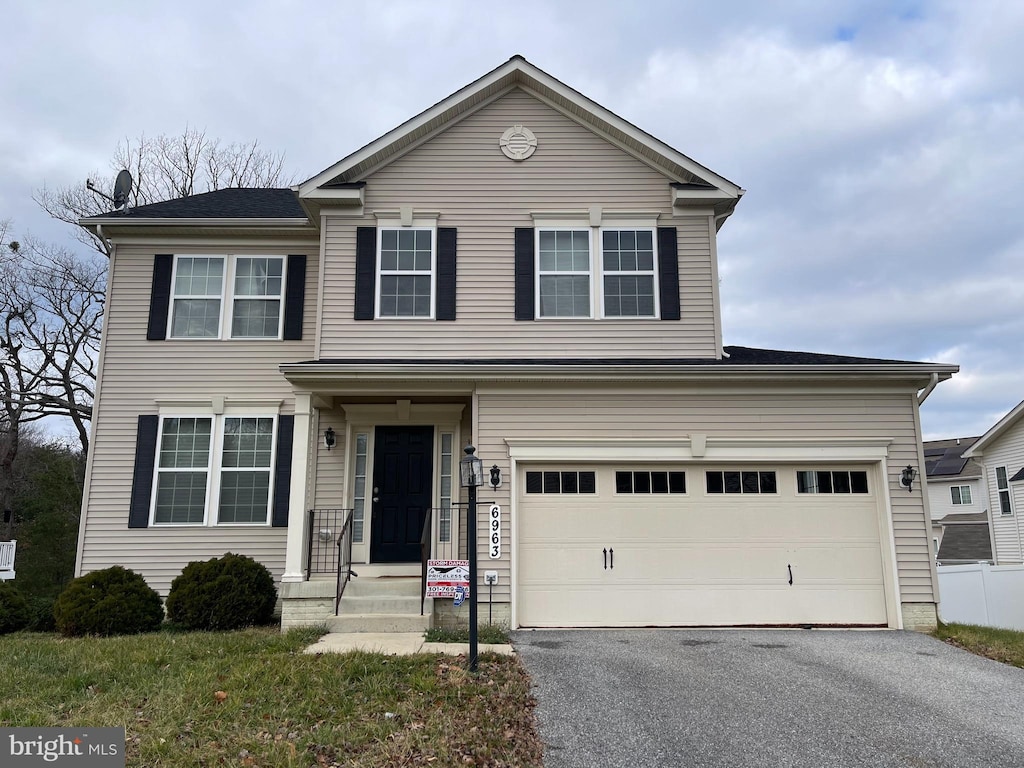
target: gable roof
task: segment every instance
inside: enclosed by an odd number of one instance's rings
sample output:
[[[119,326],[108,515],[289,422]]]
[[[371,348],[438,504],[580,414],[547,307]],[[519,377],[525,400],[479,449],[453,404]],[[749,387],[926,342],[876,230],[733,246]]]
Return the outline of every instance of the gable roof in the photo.
[[[975,456],[983,454],[985,448],[991,444],[1024,417],[1024,401],[1022,401],[1001,419],[980,438],[964,455],[969,458]]]
[[[981,476],[981,466],[976,460],[964,458],[962,454],[980,438],[976,436],[930,441],[924,441],[923,446],[925,459],[926,475],[928,479],[944,480],[963,479],[973,479]]]
[[[681,153],[620,117],[533,65],[520,55],[516,55],[500,66],[297,186],[299,198],[315,198],[324,194],[323,190],[361,180],[363,176],[388,163],[452,124],[516,87],[522,88],[560,112],[614,143],[637,158],[683,184],[696,186],[684,189],[703,196],[713,193],[731,208],[743,194],[742,188]]]

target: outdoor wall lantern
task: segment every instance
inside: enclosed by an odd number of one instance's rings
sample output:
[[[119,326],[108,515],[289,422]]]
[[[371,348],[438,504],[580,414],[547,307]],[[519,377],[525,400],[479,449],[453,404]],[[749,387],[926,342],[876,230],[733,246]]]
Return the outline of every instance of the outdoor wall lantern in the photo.
[[[324,444],[327,450],[329,451],[333,448],[336,443],[336,436],[333,428],[329,427],[324,431]]]
[[[908,492],[912,492],[912,485],[917,473],[915,469],[910,464],[902,470],[901,479],[901,485],[905,486],[908,490]]]
[[[497,489],[501,484],[501,470],[495,463],[490,469],[490,484],[493,489]]]
[[[469,606],[469,667],[471,672],[476,672],[478,665],[478,635],[477,564],[478,556],[477,547],[476,523],[477,487],[484,485],[483,464],[481,459],[475,456],[475,447],[468,442],[464,450],[465,455],[460,461],[460,472],[461,486],[468,489],[468,507],[466,525],[469,561],[469,581],[470,585]]]

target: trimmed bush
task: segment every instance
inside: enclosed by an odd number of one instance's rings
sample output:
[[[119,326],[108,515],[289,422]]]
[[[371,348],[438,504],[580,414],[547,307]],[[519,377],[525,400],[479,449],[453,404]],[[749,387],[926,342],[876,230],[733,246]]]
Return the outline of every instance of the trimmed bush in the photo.
[[[277,596],[273,578],[266,567],[249,557],[226,552],[223,557],[189,563],[172,583],[167,600],[168,619],[189,629],[200,630],[230,630],[269,623],[272,618]]]
[[[12,585],[5,582],[0,582],[0,635],[14,632],[24,629],[29,625],[31,618],[28,602],[22,594]]]
[[[141,575],[120,566],[112,567],[92,572],[72,581],[58,597],[53,608],[56,627],[60,633],[66,636],[95,635],[103,636],[133,634],[158,630],[163,619],[163,610],[159,594],[147,584]]]
[[[56,625],[54,617],[54,605],[55,599],[51,597],[32,597],[27,600],[30,614],[30,621],[27,629],[36,632],[56,632]]]

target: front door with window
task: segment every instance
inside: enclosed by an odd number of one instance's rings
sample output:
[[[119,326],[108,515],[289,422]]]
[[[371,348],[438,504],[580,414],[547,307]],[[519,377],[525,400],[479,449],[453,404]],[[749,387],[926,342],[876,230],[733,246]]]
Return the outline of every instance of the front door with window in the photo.
[[[420,539],[427,509],[431,506],[432,490],[432,468],[433,426],[379,426],[375,431],[370,562],[417,562],[420,557]]]

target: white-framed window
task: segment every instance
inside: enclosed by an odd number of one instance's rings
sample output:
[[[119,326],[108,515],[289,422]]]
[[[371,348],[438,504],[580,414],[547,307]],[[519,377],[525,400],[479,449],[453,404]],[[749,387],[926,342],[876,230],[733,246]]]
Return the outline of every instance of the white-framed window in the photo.
[[[1012,503],[1008,481],[1007,469],[1004,465],[995,469],[997,484],[997,492],[1000,510],[1001,515],[1013,515],[1013,510]]]
[[[284,256],[226,255],[177,255],[174,260],[168,337],[174,339],[276,339],[281,337],[283,319],[284,271]]]
[[[951,501],[953,505],[970,505],[973,503],[971,489],[970,485],[955,485],[950,487],[951,497]]]
[[[542,227],[535,229],[537,261],[536,288],[536,317],[541,318],[593,318],[596,314],[603,318],[655,318],[659,316],[657,258],[655,228],[630,226],[599,228],[596,250],[592,228],[564,226]]]
[[[438,523],[438,541],[445,543],[451,542],[452,536],[453,467],[454,434],[450,432],[441,432],[440,437],[440,509]]]
[[[435,309],[436,245],[436,229],[431,227],[378,227],[378,240],[376,318],[433,318]]]
[[[352,542],[362,544],[364,536],[365,520],[369,433],[365,432],[357,432],[355,436],[355,463],[353,475],[353,495]]]
[[[602,228],[601,234],[602,301],[604,317],[630,317],[653,318],[658,317],[658,298],[655,241],[654,228],[628,229]]]
[[[591,230],[587,228],[568,229],[538,228],[536,233],[538,261],[537,280],[537,316],[541,318],[589,318],[593,316],[592,296]]]
[[[151,518],[152,525],[270,525],[277,419],[273,415],[167,415],[160,417]]]

